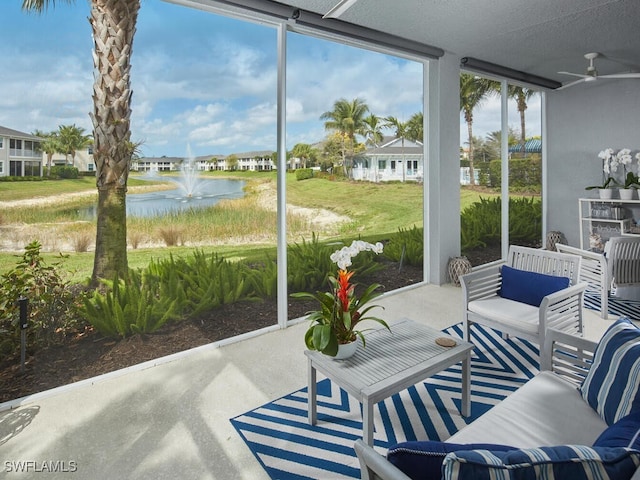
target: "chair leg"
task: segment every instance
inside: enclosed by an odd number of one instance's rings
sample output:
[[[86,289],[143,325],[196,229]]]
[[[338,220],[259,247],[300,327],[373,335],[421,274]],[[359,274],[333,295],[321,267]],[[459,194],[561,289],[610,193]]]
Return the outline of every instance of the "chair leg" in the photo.
[[[471,323],[466,317],[463,322],[463,340],[466,342],[470,342],[471,332],[470,334],[471,326],[472,321]]]

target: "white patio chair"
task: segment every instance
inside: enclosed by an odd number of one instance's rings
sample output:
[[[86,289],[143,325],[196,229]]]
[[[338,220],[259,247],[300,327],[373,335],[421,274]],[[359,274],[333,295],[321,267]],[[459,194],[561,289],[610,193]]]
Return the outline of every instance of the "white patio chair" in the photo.
[[[511,246],[506,262],[480,269],[462,276],[461,281],[463,292],[463,335],[465,340],[469,341],[471,324],[475,323],[485,325],[507,334],[530,340],[543,346],[546,328],[550,328],[581,335],[583,331],[582,307],[584,291],[588,285],[584,282],[579,282],[581,260],[580,256],[527,247]],[[536,274],[557,277],[567,277],[569,286],[545,295],[537,306],[501,296],[503,283],[502,270],[504,266],[514,268],[520,277],[524,271],[533,274],[534,279],[529,279],[516,285],[520,289],[536,295],[545,289],[548,278]]]
[[[610,282],[608,279],[608,272],[607,259],[604,253],[598,253],[593,251],[585,250],[556,242],[556,250],[561,253],[566,253],[580,256],[582,260],[580,270],[579,281],[586,282],[591,289],[599,292],[601,300],[600,305],[601,318],[608,319],[608,299],[610,288]]]
[[[630,236],[621,236],[617,237],[611,237],[605,246],[605,254],[607,258],[608,274],[609,279],[613,288],[614,296],[622,299],[631,300],[640,300],[640,237]]]

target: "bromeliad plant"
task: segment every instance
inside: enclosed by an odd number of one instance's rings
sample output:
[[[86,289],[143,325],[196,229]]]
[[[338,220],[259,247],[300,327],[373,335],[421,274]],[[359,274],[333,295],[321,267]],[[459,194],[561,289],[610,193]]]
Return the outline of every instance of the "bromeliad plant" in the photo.
[[[351,259],[363,251],[372,251],[377,254],[382,253],[383,247],[381,243],[373,244],[361,241],[353,241],[351,245],[336,251],[330,257],[331,261],[337,264],[338,268],[337,278],[329,275],[330,291],[313,293],[303,292],[292,294],[292,297],[314,299],[320,303],[320,309],[309,313],[310,326],[305,335],[305,345],[311,350],[317,350],[329,356],[335,356],[338,351],[338,345],[350,343],[360,338],[365,346],[365,339],[362,331],[355,328],[362,322],[368,320],[375,321],[390,330],[388,324],[382,319],[368,314],[374,308],[384,308],[378,305],[366,305],[380,294],[375,291],[381,286],[375,283],[367,287],[359,298],[355,292],[356,285],[350,281],[355,271],[349,271],[348,267],[352,265]]]

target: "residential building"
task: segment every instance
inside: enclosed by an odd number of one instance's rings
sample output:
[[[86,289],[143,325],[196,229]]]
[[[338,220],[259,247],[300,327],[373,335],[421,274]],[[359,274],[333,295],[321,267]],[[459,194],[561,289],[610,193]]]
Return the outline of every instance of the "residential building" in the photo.
[[[6,127],[0,126],[0,176],[38,176],[42,175],[43,156],[40,150],[40,144],[41,138],[30,134],[11,129]]]
[[[352,171],[352,178],[356,180],[366,180],[375,182],[392,181],[422,181],[424,174],[424,166],[423,143],[402,138],[386,137],[381,145],[370,148],[354,159]]]

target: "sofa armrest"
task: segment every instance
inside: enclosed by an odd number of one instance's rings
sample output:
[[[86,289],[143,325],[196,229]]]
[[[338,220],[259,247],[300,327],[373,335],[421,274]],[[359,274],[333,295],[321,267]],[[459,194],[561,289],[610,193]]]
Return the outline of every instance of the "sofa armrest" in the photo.
[[[544,343],[541,353],[541,370],[546,370],[554,372],[562,378],[577,385],[581,384],[592,362],[594,353],[597,343],[579,336],[571,334],[554,329],[547,329]]]
[[[355,442],[354,447],[361,466],[361,480],[412,480],[383,456],[359,439]]]

